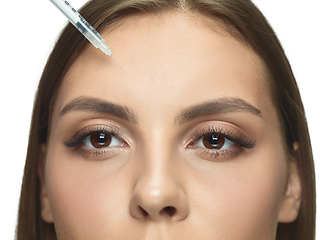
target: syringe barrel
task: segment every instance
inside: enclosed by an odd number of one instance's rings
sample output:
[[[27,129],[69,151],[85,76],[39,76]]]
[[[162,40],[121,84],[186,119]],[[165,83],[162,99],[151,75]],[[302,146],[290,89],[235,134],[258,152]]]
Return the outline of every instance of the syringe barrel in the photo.
[[[101,43],[105,41],[101,35],[80,15],[68,2],[69,1],[61,0],[50,0],[69,20],[97,49]]]

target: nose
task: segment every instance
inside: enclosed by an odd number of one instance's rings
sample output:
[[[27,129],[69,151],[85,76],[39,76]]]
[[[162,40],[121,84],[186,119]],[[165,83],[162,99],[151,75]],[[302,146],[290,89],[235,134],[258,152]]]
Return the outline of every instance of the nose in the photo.
[[[164,220],[169,221],[181,221],[187,218],[189,211],[187,196],[177,178],[176,174],[170,174],[170,170],[164,166],[155,165],[145,169],[141,174],[133,190],[129,205],[131,216],[139,220],[146,221],[146,220],[153,221],[160,221]]]

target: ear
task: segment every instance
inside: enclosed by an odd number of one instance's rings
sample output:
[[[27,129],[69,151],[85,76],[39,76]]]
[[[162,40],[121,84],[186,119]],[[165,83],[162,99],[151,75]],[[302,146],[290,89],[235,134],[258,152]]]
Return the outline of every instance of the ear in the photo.
[[[289,171],[287,187],[285,195],[283,197],[282,203],[279,214],[278,218],[278,222],[287,223],[294,221],[297,217],[298,216],[301,203],[301,181],[298,169],[296,160],[294,161],[289,163],[288,168],[289,166]],[[298,149],[299,148],[298,143],[294,143],[293,148],[294,146],[295,153],[297,153]]]
[[[39,148],[38,157],[38,174],[40,181],[40,193],[41,211],[41,215],[43,220],[48,223],[53,223],[53,218],[50,204],[49,199],[47,194],[47,190],[45,182],[44,166],[45,154],[46,145],[45,144],[41,144]]]

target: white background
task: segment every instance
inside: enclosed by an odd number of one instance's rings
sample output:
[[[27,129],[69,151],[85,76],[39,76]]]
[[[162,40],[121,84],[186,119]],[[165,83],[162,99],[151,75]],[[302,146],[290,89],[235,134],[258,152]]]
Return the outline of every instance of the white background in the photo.
[[[0,239],[13,239],[15,229],[21,181],[22,177],[27,146],[29,128],[35,92],[45,63],[59,33],[67,22],[65,18],[49,1],[41,0],[26,1],[21,0],[2,1],[1,6],[0,71],[0,104],[1,116],[0,121],[1,131],[0,144],[1,148],[0,171]],[[254,0],[274,28],[284,47],[291,63],[298,83],[306,110],[316,166],[316,172],[320,174],[320,159],[319,138],[320,130],[319,126],[320,120],[319,106],[320,102],[319,91],[320,75],[319,71],[320,67],[320,13],[320,0]],[[87,0],[72,0],[71,4],[78,10]],[[320,230],[320,221],[316,228]],[[320,187],[320,176],[317,181]]]

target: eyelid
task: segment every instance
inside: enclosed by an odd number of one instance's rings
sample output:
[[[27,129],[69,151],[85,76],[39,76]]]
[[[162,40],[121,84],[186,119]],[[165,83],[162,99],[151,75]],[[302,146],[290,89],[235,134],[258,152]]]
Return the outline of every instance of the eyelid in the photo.
[[[115,137],[124,142],[123,138],[121,138],[121,136],[120,129],[114,126],[102,125],[92,125],[94,126],[89,126],[81,129],[78,131],[68,140],[63,141],[66,146],[69,147],[73,148],[80,145],[85,138],[95,133],[104,133],[112,135],[114,137]]]
[[[227,123],[219,121],[209,121],[201,123],[194,128],[191,132],[189,136],[189,140],[185,146],[187,151],[198,158],[205,160],[212,161],[217,161],[233,159],[243,153],[245,149],[251,149],[256,146],[256,141],[254,141],[252,137],[242,131],[242,129],[238,129],[238,126],[234,126],[230,123]],[[233,145],[223,149],[211,149],[204,147],[195,145],[197,141],[199,141],[205,136],[210,134],[215,135],[219,135],[226,138],[234,143]]]
[[[195,131],[192,138],[193,142],[199,140],[206,135],[210,134],[214,134],[222,136],[231,141],[235,143],[240,145],[242,147],[250,149],[254,147],[256,144],[256,142],[247,137],[242,133],[239,131],[234,129],[230,131],[231,127],[222,126],[221,124],[217,125],[206,125],[206,126]]]
[[[100,124],[98,125],[93,125],[85,127],[76,132],[72,137],[68,140],[63,141],[65,146],[71,149],[70,152],[71,154],[75,154],[84,158],[88,160],[100,161],[109,159],[114,157],[121,153],[126,152],[128,142],[124,139],[122,130],[120,128],[113,125],[108,125]],[[95,133],[102,133],[109,134],[117,139],[123,143],[121,146],[111,146],[99,148],[91,148],[83,143],[84,139]]]

